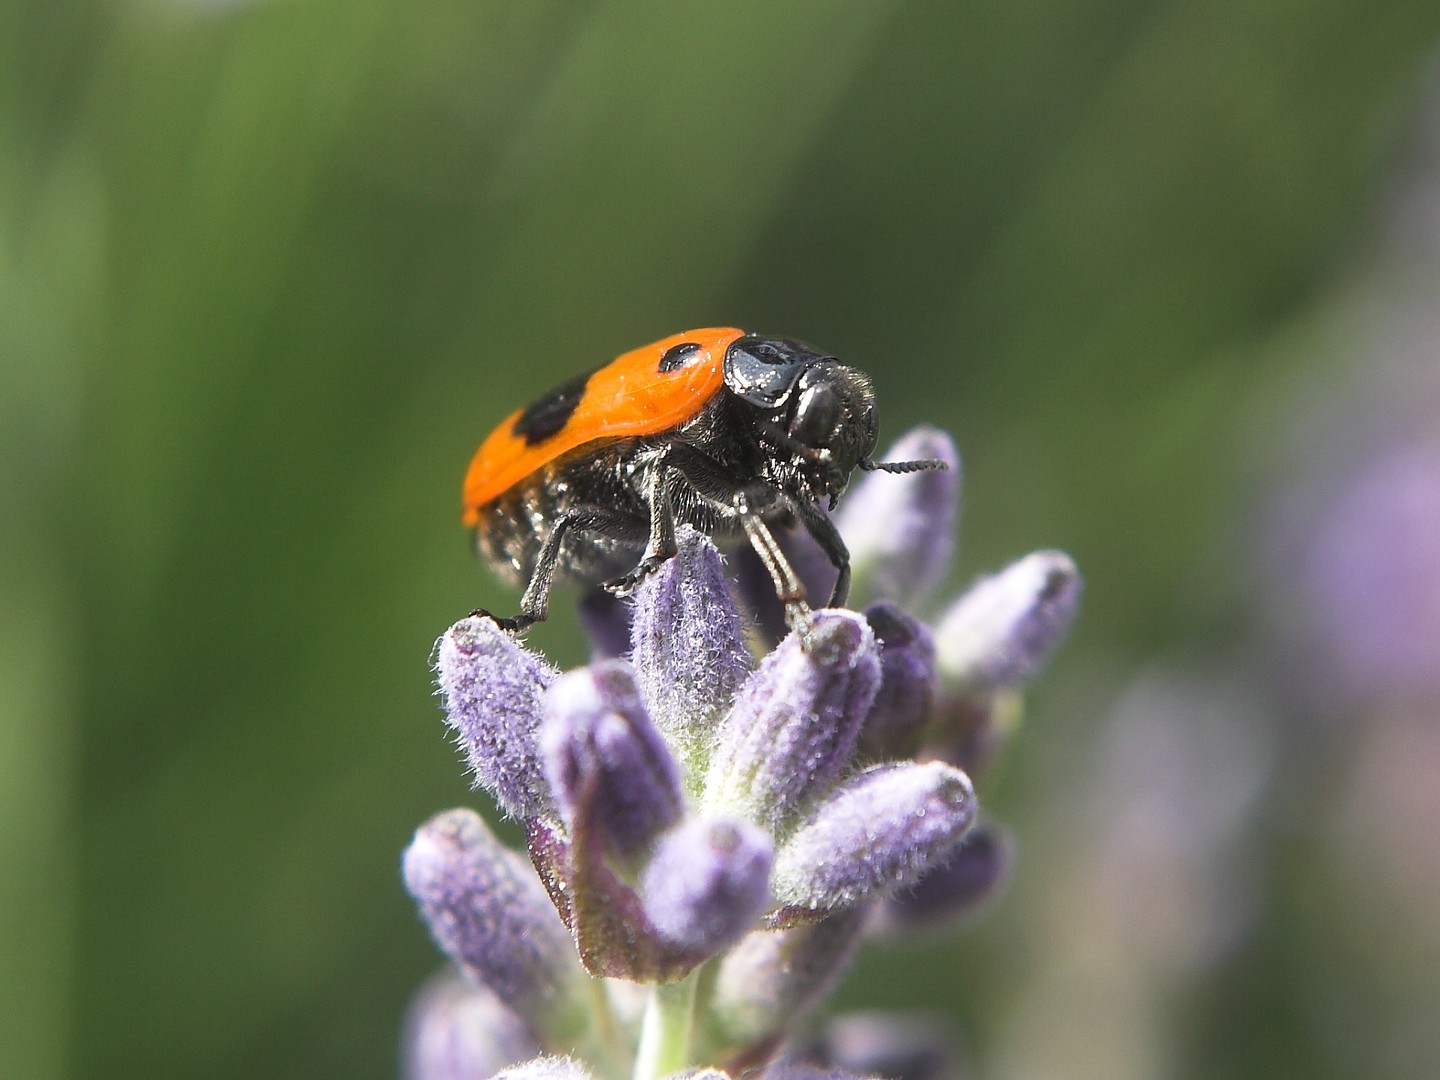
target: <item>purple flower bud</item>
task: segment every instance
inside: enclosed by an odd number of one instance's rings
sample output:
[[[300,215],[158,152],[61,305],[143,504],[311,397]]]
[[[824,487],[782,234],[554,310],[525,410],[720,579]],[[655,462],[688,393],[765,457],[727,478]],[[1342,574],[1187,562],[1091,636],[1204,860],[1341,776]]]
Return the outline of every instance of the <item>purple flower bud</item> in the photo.
[[[638,680],[657,726],[670,737],[678,755],[688,764],[696,761],[711,739],[715,723],[731,703],[749,668],[749,655],[745,647],[739,619],[718,552],[704,535],[687,526],[677,530],[678,553],[642,583],[636,592],[632,636]]]
[[[646,912],[655,929],[669,942],[688,953],[713,954],[729,946],[754,927],[770,900],[769,876],[775,850],[768,834],[746,821],[690,820],[664,837],[643,874],[641,892]]]
[[[577,606],[577,612],[580,623],[591,642],[591,663],[625,655],[630,650],[630,603],[599,589],[592,589],[583,594]]]
[[[453,625],[437,643],[436,670],[448,724],[454,729],[479,786],[489,791],[508,814],[521,818],[537,816],[550,810],[550,796],[543,783],[537,746],[542,692],[554,680],[556,672],[486,617],[469,617]]]
[[[871,473],[861,480],[841,506],[836,522],[850,549],[853,578],[851,599],[857,603],[886,598],[910,607],[924,602],[945,574],[953,552],[953,537],[961,477],[959,457],[950,436],[934,428],[923,426],[906,433],[881,460],[889,461],[936,459],[946,462],[949,469],[900,474]]]
[[[957,694],[981,694],[1016,686],[1036,674],[1067,631],[1077,608],[1082,583],[1073,561],[1061,551],[1034,552],[995,575],[978,581],[952,605],[940,620],[935,633],[939,672],[946,688]]]
[[[865,615],[880,646],[881,681],[878,693],[861,731],[859,749],[862,759],[884,760],[908,755],[915,749],[922,731],[930,717],[935,685],[935,649],[932,636],[926,627],[892,603],[882,601],[866,610]]]
[[[838,1017],[826,1026],[821,1044],[824,1060],[851,1073],[866,1076],[902,1077],[906,1080],[953,1080],[962,1074],[957,1048],[949,1037],[943,1018],[892,1012],[864,1011]]]
[[[470,979],[487,988],[528,1021],[546,1021],[563,1005],[580,971],[569,936],[528,863],[498,842],[478,815],[465,808],[441,813],[419,828],[403,858],[403,877],[439,947]]]
[[[495,1074],[492,1080],[591,1080],[591,1074],[579,1063],[567,1057],[541,1057],[523,1063]]]
[[[743,1048],[769,1049],[801,1017],[818,1003],[850,963],[865,926],[867,909],[861,907],[839,912],[821,920],[778,931],[751,933],[720,959],[712,997],[712,1014],[727,1043]],[[754,1056],[741,1051],[738,1057],[750,1064]]]
[[[907,931],[941,926],[975,912],[1003,892],[1013,861],[1013,844],[1007,835],[987,826],[979,826],[970,831],[950,859],[945,864],[928,869],[912,887],[889,896],[881,909],[883,927],[888,930]]]
[[[545,695],[541,744],[546,774],[566,824],[575,829],[577,810],[584,806],[586,826],[595,830],[595,838],[621,859],[630,859],[647,848],[657,835],[675,823],[684,811],[678,768],[666,744],[645,710],[629,663],[613,659],[560,677]]]
[[[973,821],[976,803],[970,781],[962,771],[938,762],[879,766],[856,775],[825,799],[777,852],[773,885],[778,899],[785,905],[822,910],[852,906],[877,891],[913,884],[923,872],[951,854]]]
[[[706,782],[705,804],[714,811],[737,813],[770,828],[803,810],[806,800],[825,791],[851,761],[861,725],[875,698],[881,678],[878,651],[870,626],[859,616],[849,611],[825,610],[814,612],[806,648],[798,634],[789,635],[743,686],[731,712],[723,721]]]
[[[468,985],[448,975],[426,987],[412,1004],[406,1024],[404,1074],[407,1080],[467,1080],[487,1076],[539,1053],[539,1048],[521,1019],[486,989]]]

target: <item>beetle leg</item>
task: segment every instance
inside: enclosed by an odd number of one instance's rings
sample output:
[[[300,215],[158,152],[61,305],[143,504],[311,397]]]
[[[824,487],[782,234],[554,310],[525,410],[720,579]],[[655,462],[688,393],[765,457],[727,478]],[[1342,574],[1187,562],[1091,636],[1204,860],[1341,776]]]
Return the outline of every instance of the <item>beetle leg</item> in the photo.
[[[647,471],[645,497],[650,510],[650,529],[645,551],[636,567],[623,576],[604,582],[601,588],[618,597],[630,596],[641,582],[676,554],[678,550],[675,535],[675,522],[671,494],[672,472],[664,463],[656,463]]]
[[[749,500],[743,491],[733,494],[733,505],[750,543],[772,580],[778,597],[784,606],[786,623],[799,633],[808,646],[810,609],[808,605],[804,586],[763,518],[750,507]]]
[[[498,617],[483,609],[477,609],[473,614],[492,618],[503,630],[519,632],[547,618],[550,590],[566,538],[573,531],[588,532],[623,540],[633,535],[635,531],[627,519],[606,508],[580,505],[560,515],[542,544],[520,604],[521,614],[511,618]]]
[[[797,498],[792,501],[799,519],[838,572],[827,607],[841,607],[848,597],[851,576],[850,559],[847,547],[832,520],[811,498]]]

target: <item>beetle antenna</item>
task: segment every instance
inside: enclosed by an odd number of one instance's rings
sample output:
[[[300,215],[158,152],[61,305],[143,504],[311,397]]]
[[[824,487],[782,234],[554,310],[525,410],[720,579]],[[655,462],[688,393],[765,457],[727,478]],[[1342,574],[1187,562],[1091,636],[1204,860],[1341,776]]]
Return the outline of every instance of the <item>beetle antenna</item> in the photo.
[[[950,467],[946,462],[938,459],[926,459],[898,462],[877,462],[866,457],[857,464],[862,471],[872,472],[876,471],[900,474],[934,470],[946,470]]]

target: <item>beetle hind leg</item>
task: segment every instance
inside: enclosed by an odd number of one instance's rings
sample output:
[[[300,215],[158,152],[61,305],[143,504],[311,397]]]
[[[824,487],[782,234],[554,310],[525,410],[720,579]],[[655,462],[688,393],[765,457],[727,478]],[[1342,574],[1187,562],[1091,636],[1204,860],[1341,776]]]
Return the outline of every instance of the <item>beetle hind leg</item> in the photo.
[[[643,525],[638,521],[609,509],[587,505],[573,508],[560,515],[542,544],[520,603],[520,613],[513,617],[500,617],[480,608],[474,614],[488,617],[507,632],[518,633],[548,618],[549,600],[554,578],[566,549],[566,541],[574,541],[578,535],[587,534],[592,538],[619,543],[634,543],[644,536]]]

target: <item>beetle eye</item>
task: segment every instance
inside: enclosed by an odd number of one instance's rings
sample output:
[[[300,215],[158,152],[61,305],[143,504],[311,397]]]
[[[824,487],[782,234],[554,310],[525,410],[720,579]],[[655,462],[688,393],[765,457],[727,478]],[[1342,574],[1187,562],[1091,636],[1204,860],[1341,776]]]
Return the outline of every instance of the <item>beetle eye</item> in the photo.
[[[838,396],[828,382],[816,382],[804,388],[799,396],[789,428],[790,435],[803,445],[811,447],[823,447],[829,445],[835,434],[840,417],[840,404]]]

